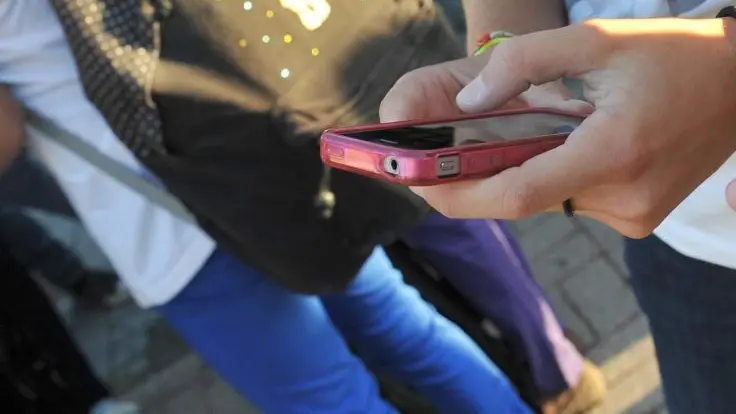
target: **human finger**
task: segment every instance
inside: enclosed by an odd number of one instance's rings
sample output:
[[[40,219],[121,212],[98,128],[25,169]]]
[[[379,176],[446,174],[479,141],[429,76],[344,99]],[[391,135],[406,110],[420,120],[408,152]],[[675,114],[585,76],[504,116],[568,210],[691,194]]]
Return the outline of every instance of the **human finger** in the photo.
[[[449,217],[462,218],[480,217],[502,219],[517,219],[559,205],[566,199],[582,193],[587,188],[597,184],[604,180],[611,163],[611,153],[606,147],[596,143],[593,134],[612,129],[607,117],[595,112],[571,134],[566,144],[532,158],[519,167],[513,167],[487,179],[455,183],[438,186],[415,189],[417,193],[423,197],[438,210]]]
[[[736,179],[733,179],[727,187],[726,191],[726,195],[727,201],[730,207],[736,211]]]
[[[575,99],[571,91],[560,82],[553,82],[538,86],[533,86],[519,97],[530,107],[539,107],[550,108],[577,113],[585,114],[589,114],[593,112],[594,106],[588,102],[579,99]]]
[[[407,73],[396,82],[383,99],[380,105],[379,114],[382,122],[388,122],[441,117],[449,117],[462,114],[455,101],[455,97],[462,88],[476,76],[488,60],[488,56],[480,56],[454,60],[420,68]]]
[[[563,28],[533,33],[509,39],[497,46],[487,64],[476,78],[467,85],[457,96],[457,105],[466,112],[479,112],[491,110],[498,107],[511,98],[524,92],[532,85],[540,85],[567,77],[575,77],[595,69],[601,55],[608,49],[602,45],[606,38],[599,31],[590,25],[578,24]]]

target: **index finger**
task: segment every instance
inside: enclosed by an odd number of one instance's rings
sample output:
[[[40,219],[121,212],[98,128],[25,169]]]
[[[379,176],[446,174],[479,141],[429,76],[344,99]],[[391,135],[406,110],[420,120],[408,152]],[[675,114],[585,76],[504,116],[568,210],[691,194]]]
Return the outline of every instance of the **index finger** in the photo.
[[[432,206],[445,215],[455,218],[475,218],[516,219],[545,210],[579,194],[585,189],[602,182],[616,156],[612,156],[612,149],[605,145],[606,140],[596,139],[593,134],[599,134],[611,129],[607,117],[598,113],[588,118],[570,136],[565,144],[528,160],[522,166],[511,168],[487,179],[449,184],[431,187],[413,188],[416,193],[426,199]]]
[[[510,99],[529,89],[531,85],[540,85],[567,77],[578,77],[596,68],[599,64],[602,56],[607,53],[606,39],[596,27],[594,23],[572,25],[562,28],[532,33],[509,39],[497,46],[486,65],[477,77],[461,91],[457,97],[458,104],[465,112],[481,112],[495,109]]]

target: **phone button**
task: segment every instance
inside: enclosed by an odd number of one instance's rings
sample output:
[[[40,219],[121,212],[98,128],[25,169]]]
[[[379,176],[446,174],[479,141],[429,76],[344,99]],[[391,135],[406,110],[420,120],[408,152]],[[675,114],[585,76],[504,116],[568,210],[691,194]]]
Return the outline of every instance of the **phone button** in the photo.
[[[455,176],[460,173],[460,157],[457,155],[438,156],[436,163],[436,173],[437,177],[446,177]]]

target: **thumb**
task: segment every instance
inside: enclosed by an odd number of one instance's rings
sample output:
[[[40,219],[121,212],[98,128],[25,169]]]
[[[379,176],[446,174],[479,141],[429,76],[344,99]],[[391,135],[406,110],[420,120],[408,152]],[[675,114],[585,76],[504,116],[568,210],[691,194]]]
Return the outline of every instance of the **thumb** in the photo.
[[[496,109],[512,98],[526,91],[532,85],[540,85],[566,77],[578,77],[594,69],[599,57],[606,49],[602,47],[603,34],[591,24],[579,24],[558,29],[532,33],[508,39],[495,48],[487,64],[476,78],[460,91],[456,98],[458,106],[465,112],[481,112]]]
[[[736,179],[733,179],[727,187],[726,191],[726,195],[727,201],[731,208],[735,210],[736,210]]]

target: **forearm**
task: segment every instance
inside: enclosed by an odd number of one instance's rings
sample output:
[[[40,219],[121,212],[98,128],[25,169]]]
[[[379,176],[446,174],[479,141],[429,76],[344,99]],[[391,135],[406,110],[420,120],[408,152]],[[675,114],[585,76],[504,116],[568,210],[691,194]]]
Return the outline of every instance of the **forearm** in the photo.
[[[23,115],[20,107],[11,94],[10,89],[4,85],[0,85],[0,173],[5,170],[13,159],[17,156],[21,149],[24,135],[24,124]]]
[[[467,42],[468,54],[475,50],[477,38],[487,32],[502,30],[517,34],[521,34],[564,26],[567,21],[567,15],[564,0],[462,0],[466,17],[467,31]]]

